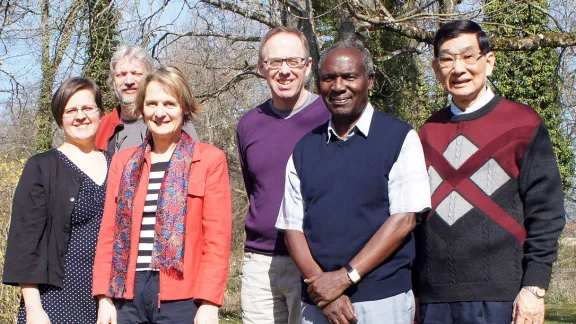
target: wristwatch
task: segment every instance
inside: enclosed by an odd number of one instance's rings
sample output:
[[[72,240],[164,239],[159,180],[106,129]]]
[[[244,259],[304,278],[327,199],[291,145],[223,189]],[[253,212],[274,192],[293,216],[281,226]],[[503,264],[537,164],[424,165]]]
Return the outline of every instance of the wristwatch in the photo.
[[[524,286],[523,288],[533,293],[536,297],[540,298],[544,298],[544,297],[546,294],[546,290],[543,288],[542,288],[535,286]]]
[[[357,270],[353,268],[348,264],[344,266],[344,267],[348,274],[348,276],[350,280],[353,284],[355,284],[359,282],[361,278]]]

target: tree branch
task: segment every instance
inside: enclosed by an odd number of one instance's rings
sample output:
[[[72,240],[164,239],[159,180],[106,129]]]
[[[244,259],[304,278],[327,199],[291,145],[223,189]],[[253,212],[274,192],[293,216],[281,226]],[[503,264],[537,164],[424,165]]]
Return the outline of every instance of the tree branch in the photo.
[[[545,32],[533,36],[522,38],[518,38],[496,37],[490,38],[491,48],[496,51],[527,51],[538,50],[544,48],[564,48],[576,46],[576,32],[567,33]],[[375,27],[390,31],[402,36],[432,45],[435,32],[428,31],[406,22],[400,22],[393,18],[370,16],[359,12],[358,5],[355,5],[353,0],[347,0],[346,4],[350,13],[354,18],[368,23]],[[437,15],[433,15],[437,17],[448,16],[435,14]]]
[[[432,0],[430,1],[429,1],[423,5],[413,10],[401,15],[397,18],[402,19],[403,19],[414,15],[422,12],[432,5],[438,2],[438,0]]]
[[[431,44],[433,40],[434,33],[406,23],[397,22],[394,18],[385,18],[381,19],[377,17],[372,17],[361,13],[357,11],[357,5],[353,4],[353,0],[347,0],[346,4],[350,13],[354,18],[371,24],[374,26],[385,29],[403,36],[423,42]]]
[[[152,57],[155,57],[157,51],[157,47],[170,36],[175,36],[175,38],[166,43],[163,47],[166,47],[175,42],[181,38],[186,37],[208,37],[223,38],[229,40],[233,43],[238,42],[259,42],[262,37],[256,36],[249,36],[243,37],[239,36],[235,36],[228,34],[222,34],[207,32],[202,33],[190,32],[182,34],[167,31],[156,41],[152,47]]]
[[[200,0],[200,2],[204,3],[213,7],[226,10],[235,13],[244,17],[250,19],[257,21],[272,28],[278,25],[272,21],[266,16],[262,14],[255,11],[243,8],[235,4],[226,1],[218,0]]]
[[[216,90],[212,92],[207,92],[197,95],[196,98],[202,103],[208,100],[216,97],[222,93],[228,91],[236,84],[250,76],[258,78],[264,79],[264,77],[258,73],[253,71],[247,71],[242,73],[241,73]]]
[[[564,48],[576,46],[576,32],[568,33],[560,33],[549,32],[545,33],[541,33],[534,36],[523,38],[512,38],[500,37],[490,38],[491,48],[496,51],[531,51],[546,48]]]
[[[378,56],[374,57],[374,61],[379,63],[387,61],[395,57],[408,54],[417,54],[419,55],[423,53],[418,49],[416,48],[407,48],[409,49],[398,50],[396,51],[384,52],[388,55],[382,56]]]

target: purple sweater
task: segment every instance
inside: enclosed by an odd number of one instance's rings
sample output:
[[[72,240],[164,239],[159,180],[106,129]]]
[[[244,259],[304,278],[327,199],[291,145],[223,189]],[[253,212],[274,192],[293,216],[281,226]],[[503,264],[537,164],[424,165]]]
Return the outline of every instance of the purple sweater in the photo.
[[[324,123],[330,118],[330,114],[320,97],[291,117],[286,119],[279,118],[271,109],[268,101],[247,112],[239,121],[237,129],[237,140],[240,159],[246,189],[249,199],[249,209],[246,216],[246,239],[245,250],[270,255],[288,255],[283,233],[276,230],[275,225],[284,191],[286,165],[297,142],[306,134],[316,127]]]

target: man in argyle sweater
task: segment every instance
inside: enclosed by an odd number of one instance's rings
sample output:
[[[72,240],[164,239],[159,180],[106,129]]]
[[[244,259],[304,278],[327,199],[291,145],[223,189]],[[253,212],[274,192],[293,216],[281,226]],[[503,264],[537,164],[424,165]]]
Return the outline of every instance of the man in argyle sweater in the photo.
[[[433,114],[423,126],[420,133],[430,179],[432,198],[432,210],[416,229],[417,255],[413,269],[415,295],[420,299],[420,323],[544,323],[544,296],[550,280],[553,262],[557,256],[558,238],[565,224],[562,186],[557,164],[547,129],[540,117],[531,107],[495,96],[486,83],[487,77],[491,75],[495,61],[487,36],[477,24],[467,19],[444,24],[435,35],[433,66],[437,79],[452,98],[450,106]]]

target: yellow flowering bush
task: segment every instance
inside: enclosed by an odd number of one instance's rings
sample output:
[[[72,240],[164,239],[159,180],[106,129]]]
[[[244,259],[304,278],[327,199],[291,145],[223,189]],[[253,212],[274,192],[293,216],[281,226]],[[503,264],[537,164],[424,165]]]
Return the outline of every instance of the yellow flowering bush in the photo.
[[[4,259],[7,237],[10,221],[12,199],[14,191],[17,185],[26,160],[24,159],[17,160],[9,159],[7,155],[0,158],[0,275],[3,271]],[[0,285],[0,323],[16,323],[16,316],[20,298],[20,292],[18,287]]]

